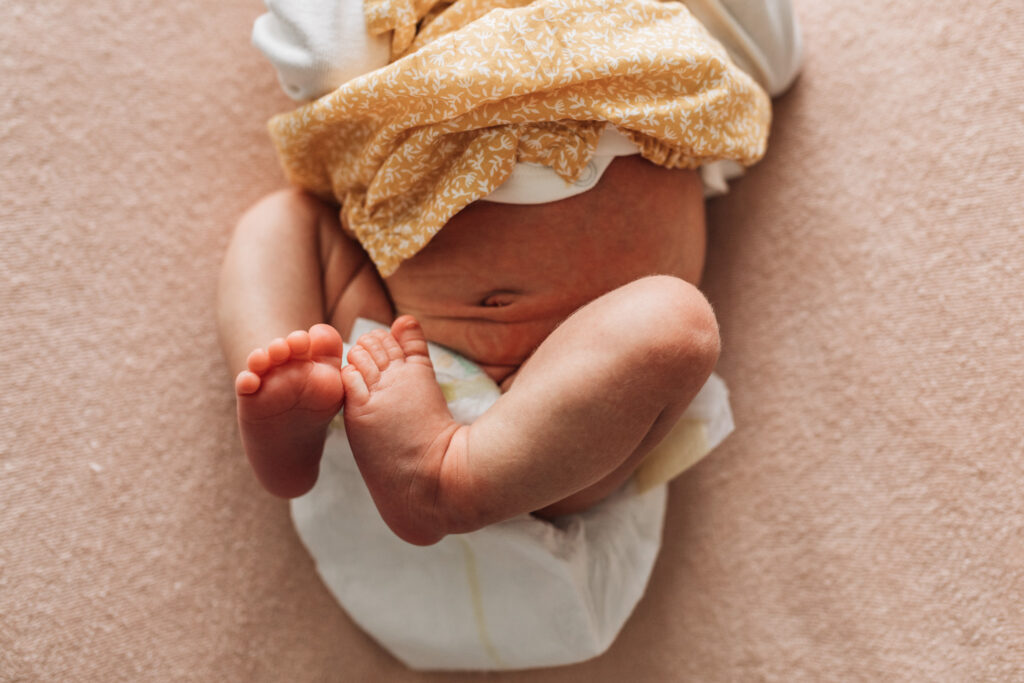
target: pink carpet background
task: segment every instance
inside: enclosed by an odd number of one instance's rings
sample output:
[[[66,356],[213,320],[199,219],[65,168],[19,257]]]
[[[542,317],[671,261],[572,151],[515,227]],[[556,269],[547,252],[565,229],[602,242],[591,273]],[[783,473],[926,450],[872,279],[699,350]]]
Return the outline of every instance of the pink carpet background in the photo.
[[[576,667],[501,675],[426,675],[409,672],[357,629],[330,597],[291,527],[286,504],[262,492],[245,465],[234,424],[231,382],[218,353],[213,304],[217,271],[233,222],[249,204],[283,183],[263,123],[290,104],[247,36],[261,5],[255,1],[10,1],[0,31],[0,340],[0,681],[415,681],[468,680],[549,681],[1011,681],[1024,679],[1024,17],[1019,0],[912,3],[797,0],[806,46],[806,69],[794,89],[778,102],[769,157],[709,210],[712,233],[706,287],[723,327],[724,351],[719,370],[730,384],[738,428],[718,452],[672,484],[664,546],[647,594],[609,653]]]

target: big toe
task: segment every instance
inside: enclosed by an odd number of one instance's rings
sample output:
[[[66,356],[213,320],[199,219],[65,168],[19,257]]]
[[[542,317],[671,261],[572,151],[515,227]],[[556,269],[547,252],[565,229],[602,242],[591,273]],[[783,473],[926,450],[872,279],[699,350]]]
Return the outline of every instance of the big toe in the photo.
[[[315,325],[309,330],[310,348],[310,353],[314,356],[334,356],[341,357],[342,353],[342,341],[339,333],[333,326],[321,323]]]

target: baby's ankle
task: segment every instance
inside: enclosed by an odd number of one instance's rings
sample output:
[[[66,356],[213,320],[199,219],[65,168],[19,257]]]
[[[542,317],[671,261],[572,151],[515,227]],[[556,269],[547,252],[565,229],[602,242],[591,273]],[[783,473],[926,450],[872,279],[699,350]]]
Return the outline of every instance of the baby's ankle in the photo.
[[[448,534],[472,532],[498,520],[489,518],[466,465],[467,426],[453,424],[451,428],[440,435],[401,484],[405,494],[402,500],[391,499],[384,493],[378,502],[378,508],[385,521],[394,533],[407,542],[417,545],[432,545]]]

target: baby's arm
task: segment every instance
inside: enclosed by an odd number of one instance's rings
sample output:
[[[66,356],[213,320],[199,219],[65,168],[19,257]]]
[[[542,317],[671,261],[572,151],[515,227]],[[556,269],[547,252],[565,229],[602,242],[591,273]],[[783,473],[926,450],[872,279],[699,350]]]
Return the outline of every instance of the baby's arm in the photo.
[[[298,190],[282,190],[261,199],[239,221],[224,260],[219,286],[218,307],[221,344],[231,372],[237,373],[238,415],[243,444],[257,477],[270,492],[286,497],[301,495],[314,484],[328,422],[339,410],[343,396],[338,370],[342,352],[339,332],[347,334],[356,316],[390,322],[392,310],[379,280],[363,251],[341,232],[336,209]]]

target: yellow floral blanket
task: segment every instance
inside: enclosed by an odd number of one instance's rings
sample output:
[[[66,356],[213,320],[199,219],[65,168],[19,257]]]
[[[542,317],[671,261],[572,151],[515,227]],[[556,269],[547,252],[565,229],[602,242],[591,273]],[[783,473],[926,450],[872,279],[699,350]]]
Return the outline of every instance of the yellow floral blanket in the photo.
[[[670,168],[693,168],[714,160],[731,159],[748,166],[764,155],[771,113],[769,96],[727,57],[726,51],[680,3],[651,0],[461,0],[450,4],[428,0],[366,0],[367,25],[376,32],[392,31],[393,61],[387,66],[353,79],[316,101],[271,119],[269,129],[289,181],[322,196],[335,198],[342,206],[342,220],[385,277],[422,248],[455,213],[503,184],[517,162],[544,163],[570,183],[583,171],[605,126],[610,122],[635,143],[646,160]]]

